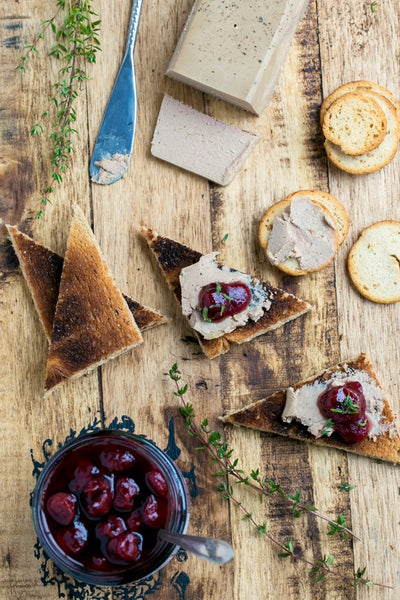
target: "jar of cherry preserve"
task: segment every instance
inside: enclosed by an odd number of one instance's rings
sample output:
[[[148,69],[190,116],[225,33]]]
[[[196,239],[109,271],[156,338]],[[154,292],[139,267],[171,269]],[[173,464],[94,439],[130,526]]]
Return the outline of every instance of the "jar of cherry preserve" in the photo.
[[[61,570],[78,580],[97,585],[118,585],[137,582],[164,567],[178,550],[176,546],[160,539],[157,534],[160,528],[179,533],[186,533],[189,519],[189,497],[184,478],[171,458],[145,437],[119,431],[105,430],[79,437],[58,451],[47,463],[40,475],[33,496],[33,519],[38,538],[45,552]]]

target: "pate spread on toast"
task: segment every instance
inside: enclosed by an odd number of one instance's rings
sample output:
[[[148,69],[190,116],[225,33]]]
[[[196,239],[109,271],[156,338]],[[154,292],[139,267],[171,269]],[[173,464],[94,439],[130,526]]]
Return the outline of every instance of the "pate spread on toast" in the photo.
[[[400,463],[400,438],[395,419],[389,403],[382,393],[381,434],[374,439],[367,437],[363,441],[355,443],[347,443],[334,433],[328,437],[324,435],[320,437],[313,436],[304,425],[296,420],[289,422],[284,422],[282,418],[286,404],[287,390],[285,389],[240,409],[231,411],[221,418],[223,422],[258,430],[316,444],[322,446],[331,447],[372,458],[388,461],[394,463]],[[318,375],[300,382],[291,387],[295,391],[309,386],[329,384],[334,378],[343,378],[350,375],[356,381],[358,373],[371,379],[379,390],[383,391],[370,361],[365,354],[360,354],[357,358],[340,363],[331,368],[327,369]]]
[[[214,358],[228,351],[231,343],[238,344],[249,341],[256,337],[283,325],[310,310],[311,306],[306,302],[287,292],[272,286],[265,282],[259,282],[262,286],[270,301],[268,310],[264,310],[262,316],[256,321],[249,320],[245,325],[238,326],[235,330],[213,339],[205,339],[203,335],[195,331],[201,347],[208,358]],[[182,299],[181,294],[180,274],[183,269],[197,263],[203,255],[180,243],[155,233],[150,229],[143,228],[142,232],[156,258],[169,286],[174,293],[177,300],[181,303]]]

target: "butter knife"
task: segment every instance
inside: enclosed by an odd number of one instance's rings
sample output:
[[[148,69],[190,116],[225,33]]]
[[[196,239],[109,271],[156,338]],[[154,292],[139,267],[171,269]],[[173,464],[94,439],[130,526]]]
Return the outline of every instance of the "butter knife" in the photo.
[[[132,5],[126,49],[103,119],[93,153],[89,169],[91,180],[99,184],[111,184],[119,180],[127,171],[131,157],[135,132],[137,104],[135,74],[133,57],[142,6],[142,0],[133,0]]]

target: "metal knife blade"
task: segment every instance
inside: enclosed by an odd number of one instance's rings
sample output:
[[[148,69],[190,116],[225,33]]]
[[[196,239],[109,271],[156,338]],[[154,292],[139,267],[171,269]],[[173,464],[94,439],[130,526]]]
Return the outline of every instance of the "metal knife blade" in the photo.
[[[109,100],[106,109],[92,156],[89,169],[91,180],[99,184],[111,184],[119,180],[127,171],[131,157],[135,133],[137,104],[135,74],[133,57],[142,5],[142,0],[133,0],[126,50]]]

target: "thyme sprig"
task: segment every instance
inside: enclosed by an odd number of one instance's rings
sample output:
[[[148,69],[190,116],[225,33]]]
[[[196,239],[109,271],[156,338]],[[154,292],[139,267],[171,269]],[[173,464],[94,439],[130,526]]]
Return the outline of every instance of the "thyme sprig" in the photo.
[[[181,376],[175,363],[169,371],[170,378],[175,382],[176,388],[175,394],[181,401],[180,412],[184,418],[188,434],[199,441],[198,450],[207,450],[211,455],[213,463],[218,464],[220,470],[214,473],[214,477],[225,478],[216,488],[221,496],[235,505],[244,513],[243,521],[250,522],[259,534],[264,536],[279,549],[279,558],[290,558],[304,563],[310,567],[310,572],[316,582],[323,580],[328,575],[339,577],[350,581],[355,588],[361,585],[388,588],[392,587],[383,584],[375,583],[365,577],[366,568],[356,570],[352,576],[346,576],[333,567],[334,557],[330,554],[313,561],[304,556],[302,549],[294,545],[293,541],[289,539],[282,541],[274,537],[269,533],[267,523],[259,523],[251,512],[246,509],[242,502],[235,497],[235,487],[229,483],[230,478],[234,479],[236,484],[243,484],[256,491],[263,497],[277,494],[291,505],[290,511],[293,517],[298,518],[305,512],[310,513],[328,522],[328,535],[342,534],[346,540],[350,536],[359,539],[346,525],[345,517],[340,513],[335,521],[317,512],[315,507],[301,502],[299,490],[294,494],[289,494],[277,483],[271,479],[261,475],[259,469],[252,470],[248,476],[244,472],[239,466],[238,458],[233,459],[233,450],[222,439],[220,432],[211,430],[207,418],[199,424],[196,418],[193,406],[186,401],[185,396],[188,391],[188,384],[180,385]]]
[[[48,137],[52,147],[50,155],[51,174],[49,184],[45,186],[39,199],[40,206],[36,218],[43,218],[46,205],[51,203],[50,196],[54,191],[54,184],[62,183],[64,174],[70,166],[71,156],[74,151],[73,138],[77,133],[75,126],[77,119],[75,104],[84,82],[90,79],[84,68],[86,63],[96,63],[96,53],[100,51],[99,30],[100,21],[92,9],[92,0],[57,0],[56,5],[58,9],[53,17],[42,22],[40,31],[33,43],[25,46],[26,52],[15,69],[25,72],[31,54],[41,55],[36,44],[44,38],[44,33],[49,29],[54,41],[47,54],[61,63],[58,73],[60,79],[52,84],[52,92],[47,105],[40,118],[30,129],[30,136],[42,136],[47,126],[50,131]],[[59,22],[59,17],[64,13],[63,19]]]

